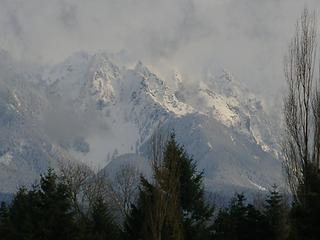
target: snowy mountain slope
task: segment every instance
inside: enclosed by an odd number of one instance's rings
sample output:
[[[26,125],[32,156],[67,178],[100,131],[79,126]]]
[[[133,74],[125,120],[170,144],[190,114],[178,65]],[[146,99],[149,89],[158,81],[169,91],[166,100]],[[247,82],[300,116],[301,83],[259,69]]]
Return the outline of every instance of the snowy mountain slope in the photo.
[[[227,185],[233,186],[235,189],[240,188],[244,188],[260,190],[270,188],[273,184],[282,182],[281,175],[281,166],[280,162],[267,152],[264,151],[260,146],[253,142],[244,135],[239,133],[234,129],[226,127],[218,121],[203,115],[199,117],[193,114],[184,116],[182,119],[168,121],[164,127],[168,129],[173,128],[176,132],[178,142],[184,145],[186,149],[198,163],[199,170],[204,170],[206,184],[210,190],[217,190],[221,191]]]
[[[281,183],[281,163],[276,158],[277,148],[274,129],[268,116],[259,100],[245,89],[228,74],[224,72],[215,75],[210,72],[190,88],[181,76],[178,80],[178,89],[169,88],[170,84],[153,73],[139,61],[133,69],[117,64],[111,55],[102,52],[92,55],[83,52],[73,55],[60,64],[35,71],[23,68],[15,73],[13,63],[7,64],[13,66],[7,75],[9,79],[20,79],[17,83],[13,83],[8,86],[10,97],[0,91],[0,111],[5,113],[0,118],[0,132],[3,137],[3,145],[10,145],[4,139],[12,139],[16,146],[14,151],[3,150],[0,155],[0,171],[9,172],[8,165],[18,171],[22,182],[27,182],[45,168],[65,159],[77,159],[96,169],[117,166],[116,162],[126,161],[132,159],[149,159],[146,150],[153,132],[160,128],[165,133],[175,128],[178,141],[185,145],[187,151],[198,161],[199,169],[204,169],[207,187],[212,190],[222,190],[227,186],[235,189],[244,188],[256,190],[262,190],[274,183]],[[2,177],[8,186],[16,186],[19,182],[14,182],[7,173]],[[18,156],[18,146],[26,144],[29,153],[25,152]],[[21,82],[29,86],[16,89]],[[18,112],[9,105],[20,106]],[[20,160],[22,165],[13,165]],[[32,96],[32,99],[23,99]],[[14,97],[17,91],[18,97]],[[12,191],[11,187],[6,191]]]
[[[68,153],[59,146],[54,144],[40,129],[41,125],[38,118],[45,104],[45,99],[36,93],[34,87],[30,83],[22,82],[18,80],[11,79],[8,81],[0,80],[0,172],[0,192],[15,192],[19,186],[24,185],[28,186],[35,181],[36,178],[49,167],[56,167],[63,162],[71,159]]]
[[[180,142],[185,145],[188,152],[194,156],[199,163],[199,169],[205,169],[206,181],[212,188],[227,185],[257,189],[266,189],[274,183],[281,183],[281,163],[276,158],[277,149],[274,129],[268,116],[264,111],[261,102],[232,78],[230,74],[223,72],[217,77],[208,73],[196,87],[186,89],[183,85],[183,79],[179,79],[179,87],[177,91],[169,88],[165,81],[160,79],[140,62],[132,70],[122,66],[116,66],[107,54],[103,53],[89,57],[86,54],[83,61],[78,59],[75,63],[65,63],[61,66],[76,69],[73,65],[79,62],[85,63],[81,69],[87,69],[87,73],[82,73],[82,77],[78,82],[84,83],[77,89],[79,96],[73,99],[73,109],[81,109],[82,113],[90,112],[90,120],[97,118],[99,122],[105,124],[105,132],[100,129],[99,134],[86,136],[82,136],[93,150],[87,153],[74,155],[85,162],[102,166],[123,154],[136,153],[146,156],[144,149],[154,130],[160,126],[167,131],[175,129]],[[104,150],[94,162],[90,162],[92,157],[91,152],[99,152]],[[80,75],[77,71],[69,76],[73,81]],[[64,71],[60,69],[61,75],[65,75]],[[101,144],[100,149],[96,145]]]
[[[156,127],[171,114],[181,115],[194,111],[193,108],[177,100],[173,91],[167,87],[165,83],[139,62],[133,70],[116,66],[105,53],[98,54],[91,57],[82,53],[68,59],[63,63],[44,73],[44,82],[48,83],[45,88],[51,102],[57,102],[61,105],[66,102],[71,110],[67,114],[77,115],[71,123],[80,127],[74,132],[62,137],[64,141],[68,138],[76,137],[85,140],[84,144],[88,145],[91,151],[78,152],[72,146],[69,150],[73,155],[92,166],[100,168],[104,166],[113,158],[121,154],[138,152],[140,144],[148,139]],[[61,143],[69,148],[72,143],[66,144]],[[73,138],[68,142],[74,142]],[[69,132],[71,127],[67,127]]]
[[[265,150],[277,156],[279,149],[277,135],[277,128],[271,118],[265,111],[261,100],[258,99],[255,95],[245,88],[229,73],[224,70],[219,70],[214,73],[208,70],[201,81],[191,89],[184,87],[183,83],[181,83],[181,79],[177,80],[179,83],[179,87],[176,93],[177,95],[200,112],[204,113],[209,116],[216,119],[224,125],[234,129],[238,132],[246,135],[252,141],[258,144]],[[195,96],[190,98],[184,96]]]

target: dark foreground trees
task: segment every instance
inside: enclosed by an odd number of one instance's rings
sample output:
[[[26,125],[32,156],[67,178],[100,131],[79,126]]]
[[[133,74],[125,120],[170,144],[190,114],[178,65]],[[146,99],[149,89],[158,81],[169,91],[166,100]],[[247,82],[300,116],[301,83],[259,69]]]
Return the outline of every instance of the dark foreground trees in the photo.
[[[8,208],[4,206],[6,214],[3,218],[1,235],[6,239],[69,239],[74,237],[76,233],[76,226],[73,219],[73,214],[68,188],[63,182],[58,181],[57,176],[50,169],[47,174],[41,177],[39,186],[34,186],[32,190],[21,188],[16,195],[12,203]]]
[[[277,187],[273,185],[272,189],[266,199],[266,202],[264,208],[264,212],[266,223],[266,228],[267,230],[266,235],[266,239],[283,240],[288,239],[290,230],[289,221],[289,206],[287,200],[277,191]]]
[[[223,239],[227,240],[240,239],[255,239],[259,238],[264,239],[265,235],[265,219],[263,215],[251,205],[246,203],[245,198],[243,194],[237,194],[231,201],[228,208],[220,210],[214,225],[214,233],[215,239]]]
[[[183,147],[178,145],[173,133],[170,138],[155,156],[152,162],[153,180],[151,181],[141,176],[138,199],[133,202],[130,212],[127,216],[124,226],[118,225],[114,219],[112,210],[109,204],[106,190],[108,186],[101,178],[96,179],[87,168],[76,167],[64,168],[59,177],[51,168],[45,175],[41,176],[39,184],[34,186],[29,190],[23,187],[17,192],[12,203],[8,205],[2,204],[0,208],[0,233],[1,239],[87,239],[152,239],[156,240],[167,239],[210,239],[212,234],[211,230],[213,209],[204,200],[203,173],[197,171],[196,164],[194,160],[188,156]]]
[[[3,203],[0,210],[0,239],[17,240],[31,239],[35,240],[80,239],[116,239],[119,235],[119,230],[115,224],[107,206],[103,200],[99,198],[94,202],[91,208],[87,210],[83,210],[84,214],[80,215],[77,212],[73,201],[70,187],[63,179],[59,177],[50,169],[47,173],[41,177],[39,185],[35,186],[30,190],[23,188],[20,189],[15,196],[12,203],[8,206]]]
[[[305,222],[314,220],[309,217],[318,217],[309,211],[310,216],[303,215],[307,211],[294,206],[290,214],[289,209],[282,195],[274,188],[267,196],[262,208],[258,208],[247,202],[243,194],[237,194],[230,202],[229,206],[218,211],[214,214],[213,209],[206,201],[203,182],[203,173],[198,171],[196,163],[175,140],[173,133],[169,139],[155,156],[152,166],[153,170],[153,177],[148,179],[141,176],[140,181],[138,195],[132,202],[130,211],[126,215],[124,223],[115,218],[115,213],[119,213],[118,209],[113,208],[109,201],[108,184],[86,168],[76,167],[65,169],[58,175],[50,169],[45,175],[41,176],[39,184],[29,189],[21,188],[16,194],[12,202],[8,205],[4,204],[0,205],[0,239],[24,239],[45,240],[49,239],[90,240],[114,239],[133,240],[177,240],[182,239],[199,240],[214,239],[239,240],[263,239],[270,240],[303,239],[305,238],[296,238],[293,233],[289,239],[289,219],[294,227],[302,215]],[[317,196],[311,194],[312,202],[318,201]],[[301,229],[312,225],[301,225]]]
[[[210,222],[213,212],[213,208],[206,203],[204,197],[203,174],[197,171],[195,161],[187,155],[183,147],[179,146],[175,140],[175,136],[173,133],[163,149],[154,156],[153,167],[154,180],[151,184],[146,178],[141,177],[140,191],[137,204],[133,205],[131,214],[126,218],[124,235],[128,239],[196,239],[210,239]]]
[[[123,235],[125,239],[134,240],[143,239],[161,240],[195,239],[204,240],[208,239],[217,240],[254,240],[258,239],[275,240],[283,240],[288,239],[289,228],[288,219],[288,206],[283,196],[278,192],[275,186],[266,197],[263,209],[259,210],[251,204],[248,204],[243,194],[237,194],[231,201],[228,207],[220,210],[216,216],[213,215],[213,208],[209,206],[205,199],[202,172],[197,171],[196,164],[194,160],[188,156],[183,147],[179,146],[176,141],[174,135],[171,136],[165,147],[160,160],[153,164],[154,178],[153,183],[142,177],[141,179],[137,203],[132,205],[131,212],[127,217],[125,222]]]
[[[213,225],[213,234],[212,239],[221,240],[219,239],[228,240],[252,240],[257,239],[264,240],[283,240],[288,239],[288,235],[289,231],[288,226],[288,210],[286,202],[281,194],[274,188],[267,196],[265,201],[263,210],[258,210],[254,205],[246,203],[246,197],[242,194],[236,194],[234,198],[230,202],[228,207],[220,210]]]

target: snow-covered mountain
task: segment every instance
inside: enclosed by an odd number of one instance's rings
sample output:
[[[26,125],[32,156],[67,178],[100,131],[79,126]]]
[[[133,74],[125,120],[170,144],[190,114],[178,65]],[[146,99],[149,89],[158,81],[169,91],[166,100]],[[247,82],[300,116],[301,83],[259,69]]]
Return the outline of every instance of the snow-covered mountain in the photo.
[[[49,137],[45,135],[43,129],[41,129],[41,115],[48,104],[46,97],[40,94],[40,89],[30,81],[26,79],[31,79],[36,80],[36,74],[35,76],[29,68],[25,73],[26,69],[22,68],[8,56],[5,52],[1,52],[0,55],[0,148],[0,192],[13,192],[17,190],[18,186],[24,185],[28,186],[33,183],[35,178],[39,176],[39,173],[43,172],[49,167],[55,168],[62,162],[72,160],[68,152],[52,141]]]
[[[116,165],[113,163],[130,155],[130,159],[148,158],[147,151],[152,135],[157,128],[164,132],[174,129],[178,140],[198,162],[200,170],[204,169],[207,187],[211,190],[236,189],[246,188],[256,190],[263,190],[275,183],[281,183],[281,164],[277,157],[277,151],[275,128],[257,97],[244,88],[226,71],[207,71],[199,81],[186,81],[180,73],[174,79],[162,80],[139,61],[134,68],[119,64],[110,54],[102,53],[92,55],[82,52],[74,55],[55,66],[29,70],[16,71],[16,75],[0,73],[1,78],[15,79],[17,83],[12,83],[7,87],[10,97],[0,92],[0,108],[4,115],[0,117],[1,123],[0,134],[6,139],[12,139],[20,144],[8,145],[7,149],[0,152],[0,171],[8,172],[12,169],[22,172],[21,177],[34,177],[52,162],[56,163],[65,159],[76,159],[96,169]],[[49,156],[41,156],[43,163],[37,163],[27,171],[14,164],[17,158],[12,152],[17,152],[25,137],[32,145],[32,149],[45,152]],[[34,155],[24,153],[19,161],[30,164],[35,161]],[[21,116],[27,116],[23,122],[8,126],[4,121],[11,117],[16,122]],[[29,87],[16,88],[20,84],[25,84]],[[16,106],[13,110],[8,111],[11,105]],[[12,181],[5,175],[1,175],[8,181]],[[13,66],[17,63],[5,64]],[[13,132],[19,132],[16,137]],[[11,187],[18,183],[13,182]]]

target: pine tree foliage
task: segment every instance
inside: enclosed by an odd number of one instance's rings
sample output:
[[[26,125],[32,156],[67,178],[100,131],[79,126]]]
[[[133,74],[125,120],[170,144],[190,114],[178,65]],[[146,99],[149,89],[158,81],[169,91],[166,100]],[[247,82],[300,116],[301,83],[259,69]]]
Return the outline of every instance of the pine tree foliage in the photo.
[[[268,235],[269,239],[281,240],[288,239],[289,233],[289,229],[288,216],[289,212],[288,207],[285,202],[283,195],[281,195],[277,189],[277,185],[274,185],[272,190],[270,192],[266,199],[265,209],[264,213],[266,217],[268,229]]]
[[[183,214],[182,221],[183,219],[184,235],[184,239],[203,239],[207,238],[209,234],[208,223],[213,213],[213,208],[211,207],[205,202],[204,195],[203,172],[198,172],[196,162],[190,157],[188,155],[184,149],[184,147],[179,145],[176,141],[175,134],[172,133],[164,151],[164,158],[165,162],[173,161],[177,163],[177,168],[179,171],[180,195],[180,201]]]
[[[52,171],[54,170],[50,169],[46,175],[41,176],[40,185],[35,193],[38,198],[40,211],[38,221],[40,221],[41,226],[39,230],[42,232],[38,233],[45,239],[69,239],[73,237],[76,233],[73,216],[74,212],[71,211],[72,207],[70,192],[68,186],[63,182],[59,180],[57,175]]]
[[[146,221],[146,216],[147,212],[150,212],[150,208],[153,204],[152,200],[153,192],[154,187],[143,177],[141,177],[139,189],[139,196],[136,205],[132,204],[131,210],[131,214],[127,216],[124,225],[124,239],[131,240],[142,239],[146,239],[145,236],[149,235],[148,223]]]
[[[213,239],[234,240],[242,240],[267,239],[265,233],[265,217],[257,210],[250,204],[246,204],[246,197],[242,194],[237,194],[231,201],[229,207],[224,209],[221,209],[214,224],[214,230]]]
[[[290,216],[291,220],[291,239],[299,239],[312,240],[319,239],[320,233],[320,228],[318,227],[320,212],[320,175],[318,170],[311,166],[308,166],[308,174],[307,181],[299,186],[297,193],[299,197],[303,201],[294,201],[293,204]]]
[[[40,184],[34,187],[29,191],[25,188],[21,188],[17,193],[12,203],[6,211],[6,214],[4,226],[2,226],[1,231],[4,231],[8,239],[72,239],[76,233],[76,228],[73,222],[73,213],[70,211],[71,207],[71,203],[69,197],[69,192],[67,186],[62,182],[58,181],[57,175],[50,168],[46,175],[41,176]]]
[[[83,214],[82,217],[75,213],[75,209],[73,205],[70,188],[63,178],[58,177],[51,168],[47,173],[41,176],[39,185],[33,186],[31,190],[22,187],[16,194],[12,202],[9,206],[2,204],[0,208],[0,233],[1,239],[16,240],[54,240],[59,239],[63,240],[98,239],[116,239],[119,235],[119,231],[107,207],[102,199],[98,199],[90,210],[89,216]]]
[[[109,208],[101,196],[95,202],[90,212],[89,230],[88,233],[87,239],[97,240],[114,239],[114,240],[119,239],[120,235],[120,232],[117,225],[115,223],[112,215],[109,209]]]
[[[6,203],[2,202],[1,201],[0,210],[0,236],[5,239],[8,238],[9,230],[10,230],[9,227],[8,221],[9,213],[9,209]]]
[[[50,168],[47,173],[41,176],[39,184],[29,189],[21,187],[10,204],[1,203],[0,208],[0,239],[11,240],[49,240],[53,239],[84,240],[90,239],[95,240],[111,239],[118,240],[207,240],[274,240],[301,239],[312,240],[317,239],[320,234],[319,228],[313,223],[318,221],[320,210],[320,176],[318,171],[311,166],[305,172],[308,176],[306,181],[297,187],[297,194],[299,201],[294,200],[291,209],[287,204],[275,185],[266,197],[263,209],[248,203],[244,194],[236,194],[227,207],[220,210],[213,219],[213,208],[207,204],[204,195],[203,172],[198,172],[196,162],[188,156],[183,147],[176,142],[175,136],[173,133],[162,150],[160,161],[153,161],[153,179],[149,180],[141,176],[139,187],[138,196],[127,215],[123,226],[117,225],[108,201],[103,190],[104,181],[99,180],[90,191],[86,192],[90,201],[86,203],[82,201],[77,202],[71,182],[64,177],[56,175]],[[86,181],[82,181],[85,186],[92,186]],[[86,178],[92,183],[95,178]],[[77,196],[83,193],[77,191]]]
[[[207,223],[212,216],[213,209],[206,204],[204,198],[203,173],[197,171],[195,161],[187,155],[183,147],[179,146],[176,141],[174,133],[170,137],[163,150],[163,159],[157,162],[153,166],[155,183],[151,184],[143,177],[140,186],[140,192],[137,205],[132,207],[131,215],[127,217],[125,228],[127,239],[208,239],[210,235],[210,230]],[[136,228],[141,222],[140,227]],[[158,233],[156,237],[154,232]]]

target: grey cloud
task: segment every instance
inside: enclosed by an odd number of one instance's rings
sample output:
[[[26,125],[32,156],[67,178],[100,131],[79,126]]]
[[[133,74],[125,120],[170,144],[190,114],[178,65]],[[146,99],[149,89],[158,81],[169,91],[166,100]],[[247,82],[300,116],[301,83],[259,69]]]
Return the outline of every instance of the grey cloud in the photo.
[[[66,29],[67,30],[71,31],[76,30],[78,24],[77,7],[75,4],[71,4],[65,1],[61,1],[60,12],[60,14],[58,18]]]
[[[104,50],[111,52],[126,52],[130,59],[141,60],[165,75],[170,73],[172,69],[178,69],[184,73],[186,78],[196,81],[204,69],[213,65],[219,65],[229,70],[239,79],[250,87],[261,91],[278,89],[283,83],[282,68],[283,56],[294,30],[295,22],[305,5],[312,9],[320,8],[320,2],[316,0],[166,0],[32,0],[25,1],[19,0],[0,0],[0,46],[23,60],[45,63],[58,62],[75,52],[82,50],[93,52]]]

